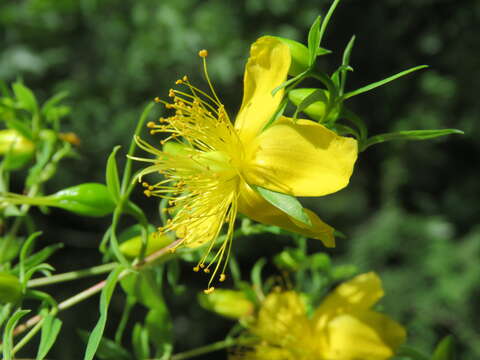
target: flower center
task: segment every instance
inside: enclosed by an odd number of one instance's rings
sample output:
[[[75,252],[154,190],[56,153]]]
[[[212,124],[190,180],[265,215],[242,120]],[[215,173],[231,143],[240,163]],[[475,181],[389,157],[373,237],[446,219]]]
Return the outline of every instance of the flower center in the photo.
[[[243,147],[223,105],[219,100],[212,86],[206,70],[205,54],[202,50],[199,54],[204,60],[205,73],[212,95],[206,93],[192,85],[186,76],[176,82],[177,85],[187,85],[189,92],[171,89],[168,96],[174,100],[171,104],[156,98],[156,102],[164,103],[167,109],[175,110],[174,116],[147,123],[151,134],[162,133],[168,136],[160,141],[164,148],[160,151],[139,138],[136,139],[139,146],[145,150],[156,155],[156,159],[136,159],[154,163],[140,173],[139,178],[146,174],[154,172],[162,174],[163,179],[155,184],[144,183],[146,196],[158,196],[169,201],[165,210],[170,217],[166,223],[158,229],[160,233],[172,232],[182,240],[180,244],[190,247],[206,244],[208,247],[198,265],[194,267],[195,272],[201,269],[208,274],[213,269],[206,293],[213,291],[211,284],[214,277],[220,272],[219,281],[225,280],[225,269],[228,260],[237,208],[238,189],[240,181],[240,168],[244,155]],[[213,258],[206,261],[225,223],[227,228],[227,234]]]

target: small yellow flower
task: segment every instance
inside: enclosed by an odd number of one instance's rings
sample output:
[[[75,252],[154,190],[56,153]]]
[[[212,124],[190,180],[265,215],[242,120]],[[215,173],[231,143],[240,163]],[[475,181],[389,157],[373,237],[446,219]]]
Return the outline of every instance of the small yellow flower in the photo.
[[[234,354],[230,359],[283,360],[386,360],[393,356],[396,350],[405,340],[406,334],[404,328],[386,316],[370,309],[384,295],[381,282],[378,276],[372,272],[357,276],[353,279],[338,286],[322,303],[316,310],[312,318],[307,318],[305,306],[298,294],[292,291],[272,293],[265,299],[255,321],[248,331],[259,338],[258,343],[241,353]]]
[[[152,134],[161,133],[168,135],[161,143],[164,147],[160,150],[137,137],[137,142],[141,148],[155,155],[155,159],[137,159],[153,163],[140,174],[161,173],[165,179],[155,184],[144,183],[146,196],[159,196],[169,200],[169,213],[173,218],[159,230],[165,232],[174,231],[177,237],[183,239],[182,244],[191,247],[208,244],[208,251],[195,269],[210,272],[211,265],[216,262],[212,275],[220,274],[220,281],[225,278],[224,270],[230,249],[237,211],[259,222],[270,224],[320,240],[327,246],[334,246],[333,229],[318,218],[313,212],[306,210],[312,225],[308,226],[290,217],[266,201],[252,189],[252,184],[275,191],[296,196],[320,196],[336,192],[348,184],[357,156],[357,143],[354,139],[339,136],[318,123],[306,120],[295,121],[283,116],[268,128],[264,128],[276,111],[283,97],[283,91],[278,91],[274,97],[271,91],[286,80],[291,60],[288,46],[273,37],[262,37],[252,45],[244,76],[244,92],[243,101],[234,125],[214,90],[207,73],[206,62],[207,53],[204,49],[198,53],[203,58],[204,70],[211,92],[208,94],[193,86],[186,76],[175,83],[186,87],[186,91],[172,89],[169,93],[172,103],[165,103],[166,107],[175,111],[174,115],[148,124]],[[211,262],[206,265],[206,258],[225,222],[227,226],[226,239]]]

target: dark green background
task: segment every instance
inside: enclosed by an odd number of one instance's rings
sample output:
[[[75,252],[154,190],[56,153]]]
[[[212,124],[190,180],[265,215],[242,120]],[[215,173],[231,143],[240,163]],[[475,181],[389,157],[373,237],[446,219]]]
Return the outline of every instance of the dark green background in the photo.
[[[471,360],[480,358],[480,319],[478,307],[480,268],[478,264],[480,246],[478,165],[480,128],[478,92],[480,59],[478,35],[480,4],[477,0],[344,0],[330,24],[323,46],[335,51],[319,63],[326,71],[333,71],[340,61],[342,51],[352,34],[358,35],[351,62],[356,72],[350,74],[348,86],[351,90],[415,65],[428,64],[431,68],[349,101],[349,106],[364,118],[372,134],[407,129],[460,128],[466,135],[423,142],[380,144],[361,154],[349,187],[341,192],[317,200],[306,199],[305,203],[314,208],[328,222],[348,235],[331,254],[336,263],[355,263],[362,271],[375,270],[383,277],[387,295],[383,302],[383,309],[408,327],[409,343],[429,353],[441,336],[453,332],[460,345],[461,359]],[[230,114],[234,115],[241,101],[243,68],[250,44],[260,35],[272,34],[304,41],[310,24],[328,5],[328,1],[260,0],[237,1],[149,0],[7,0],[0,3],[0,79],[9,82],[20,77],[43,100],[59,90],[69,90],[72,113],[64,128],[76,132],[81,139],[80,159],[67,160],[48,188],[52,192],[67,186],[87,181],[103,181],[106,158],[114,145],[128,145],[142,107],[155,96],[166,96],[175,79],[186,74],[198,85],[203,84],[200,62],[196,52],[203,47],[210,51],[208,62],[211,77]],[[38,215],[39,226],[46,231],[45,242],[64,242],[67,246],[52,262],[59,272],[78,269],[99,263],[96,247],[109,220],[91,221],[55,211],[49,219]],[[166,294],[172,308],[178,352],[220,339],[231,324],[201,310],[192,300],[193,292],[204,287],[205,278],[192,275],[186,264],[180,279],[194,289],[179,295]],[[83,347],[74,328],[92,329],[97,317],[97,298],[61,315],[66,326],[50,357],[58,359],[80,359]],[[267,238],[236,239],[235,246],[239,261],[245,271],[258,257],[276,253],[290,241]],[[56,287],[53,291],[59,301],[92,284],[93,279]],[[134,197],[147,210],[152,222],[158,224],[155,206],[137,191]],[[113,301],[110,332],[114,328],[124,303],[120,298]],[[312,239],[311,250],[323,250]],[[226,358],[219,353],[203,359]]]

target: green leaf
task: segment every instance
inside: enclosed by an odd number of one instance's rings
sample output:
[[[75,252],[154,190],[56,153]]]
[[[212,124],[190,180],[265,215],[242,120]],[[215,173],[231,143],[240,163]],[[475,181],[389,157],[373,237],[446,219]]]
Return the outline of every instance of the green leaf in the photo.
[[[358,115],[351,111],[350,111],[344,107],[343,107],[341,112],[340,117],[344,118],[351,122],[358,130],[359,137],[358,138],[361,144],[365,143],[367,140],[368,134],[368,130],[364,122]]]
[[[133,350],[135,354],[135,359],[140,360],[145,360],[150,358],[149,337],[149,333],[147,328],[143,328],[140,323],[136,323],[133,330],[132,337],[132,342]]]
[[[22,135],[28,139],[33,141],[33,135],[31,130],[30,127],[23,122],[13,118],[4,118],[4,119],[8,127],[8,128],[13,129],[17,131]]]
[[[110,194],[116,203],[118,203],[120,196],[120,182],[119,178],[117,165],[116,160],[116,154],[121,147],[122,146],[115,146],[109,156],[107,161],[106,172],[106,185]]]
[[[308,39],[309,61],[309,66],[312,67],[312,66],[315,62],[315,60],[317,56],[317,52],[319,48],[321,39],[320,34],[321,16],[318,16],[310,28],[308,35]]]
[[[406,75],[411,73],[428,67],[428,65],[421,65],[401,72],[379,81],[365,86],[351,92],[347,93],[343,96],[344,101],[345,100],[354,96],[364,93],[381,86],[386,84]]]
[[[45,102],[41,109],[41,113],[46,117],[48,117],[50,111],[61,101],[65,98],[69,96],[69,92],[67,91],[63,91],[54,95],[49,99]]]
[[[251,271],[251,281],[253,285],[256,289],[261,290],[263,286],[262,285],[262,278],[261,273],[263,268],[266,264],[267,262],[265,258],[261,258],[256,261]]]
[[[173,327],[169,312],[167,306],[163,306],[149,311],[145,319],[145,325],[149,332],[150,336],[150,341],[159,349],[163,352],[167,351],[167,349],[171,349],[171,345],[173,341],[173,335],[172,331]]]
[[[456,129],[439,129],[435,130],[415,130],[401,131],[389,133],[382,134],[371,137],[366,141],[361,150],[363,151],[372,145],[388,141],[397,140],[423,140],[430,139],[442,136],[454,134],[464,134],[464,132],[460,130]]]
[[[2,360],[13,360],[13,355],[12,351],[13,349],[13,332],[19,320],[24,316],[30,312],[30,310],[23,310],[19,309],[11,316],[7,322],[3,334],[3,356]]]
[[[28,111],[32,114],[36,114],[38,111],[38,107],[37,102],[35,96],[32,91],[20,82],[15,82],[12,86],[15,96],[20,106],[24,109]]]
[[[37,353],[36,360],[40,360],[44,359],[53,345],[60,331],[62,325],[62,321],[49,313],[44,319],[41,330],[41,337],[40,342]]]
[[[102,291],[100,301],[100,316],[98,321],[96,325],[90,334],[88,341],[86,350],[84,360],[92,360],[96,353],[102,338],[103,333],[106,325],[109,304],[120,274],[123,270],[123,266],[120,266],[111,272],[106,281],[106,285]]]
[[[316,53],[317,57],[320,56],[322,56],[327,55],[332,53],[332,51],[331,50],[320,47],[318,48]]]
[[[453,360],[456,358],[455,353],[454,340],[453,336],[449,335],[445,337],[444,337],[437,346],[432,356],[431,360]]]
[[[257,186],[252,187],[266,200],[273,205],[287,214],[294,219],[308,226],[312,226],[311,221],[307,214],[305,212],[301,204],[296,197],[289,195],[273,191]]]
[[[14,305],[10,303],[6,303],[8,304],[0,305],[0,327],[2,326],[5,321],[6,321],[10,314],[13,306]]]
[[[133,360],[132,355],[120,345],[113,341],[107,338],[102,337],[95,356],[102,360]],[[88,341],[89,333],[85,331],[79,330],[79,334],[82,339],[86,342]]]
[[[292,78],[284,82],[271,91],[272,96],[274,96],[277,92],[293,83],[301,81],[309,72],[309,69],[308,69],[303,72]]]
[[[131,273],[121,280],[121,285],[123,289],[128,295],[132,296],[146,307],[151,309],[165,306],[163,297],[162,296],[160,284],[156,283],[152,271],[148,270],[144,270],[141,272]]]
[[[318,41],[319,45],[320,45],[324,35],[330,19],[334,12],[336,8],[340,1],[341,0],[333,0],[335,1],[331,4],[323,21],[321,24],[321,27],[319,31],[319,39]]]
[[[288,102],[288,98],[286,97],[284,97],[281,102],[276,111],[271,118],[265,125],[262,129],[262,133],[264,131],[272,125],[282,116],[284,112]]]
[[[25,260],[23,265],[25,270],[32,268],[40,264],[50,257],[51,255],[64,246],[61,242],[44,248],[38,252],[32,255],[29,255]],[[12,273],[18,275],[20,272],[20,263],[12,269]]]
[[[340,72],[340,90],[341,94],[343,94],[346,82],[348,71],[353,71],[353,70],[350,66],[350,60],[351,54],[355,40],[355,35],[353,35],[349,41],[344,51],[342,58],[342,64]]]
[[[25,285],[26,284],[25,275],[26,271],[28,270],[25,265],[27,257],[33,247],[35,239],[43,233],[39,231],[30,235],[25,242],[22,247],[20,251],[19,258],[19,274],[20,282]]]

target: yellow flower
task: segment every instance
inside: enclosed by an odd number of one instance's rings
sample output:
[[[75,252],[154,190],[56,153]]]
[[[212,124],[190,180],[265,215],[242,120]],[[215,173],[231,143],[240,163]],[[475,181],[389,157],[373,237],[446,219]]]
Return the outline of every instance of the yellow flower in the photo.
[[[386,360],[393,356],[396,350],[405,340],[405,330],[397,323],[386,316],[370,309],[384,295],[381,282],[378,276],[373,272],[360,275],[349,281],[342,284],[329,294],[315,312],[311,319],[306,316],[305,306],[298,294],[292,291],[272,293],[265,299],[255,321],[249,330],[253,335],[258,336],[259,342],[241,354],[237,353],[230,359],[283,360]]]
[[[266,129],[264,128],[274,115],[283,97],[283,91],[278,91],[274,97],[271,91],[286,80],[291,60],[288,46],[273,37],[261,37],[252,46],[244,77],[244,95],[242,104],[234,126],[211,84],[206,67],[207,50],[198,52],[203,59],[204,71],[212,94],[207,94],[192,85],[186,76],[175,84],[185,86],[187,90],[169,90],[173,103],[165,103],[167,108],[175,110],[175,115],[148,124],[152,134],[157,133],[167,134],[166,139],[162,140],[163,149],[159,149],[137,138],[140,147],[155,155],[155,159],[137,159],[153,163],[140,174],[161,173],[165,179],[155,184],[144,183],[146,196],[153,195],[168,199],[170,207],[168,211],[173,218],[159,230],[164,233],[172,231],[183,240],[182,244],[191,247],[208,244],[208,251],[195,269],[210,272],[211,265],[216,262],[212,275],[220,274],[220,280],[225,279],[224,269],[230,248],[236,214],[240,212],[257,221],[278,226],[320,240],[328,247],[334,246],[333,229],[318,218],[312,211],[305,210],[313,225],[309,226],[292,218],[266,201],[252,189],[252,185],[295,196],[320,196],[336,192],[348,184],[357,155],[357,143],[354,139],[340,136],[315,122],[282,117]],[[205,260],[225,222],[227,226],[226,239],[211,262],[207,265]]]

